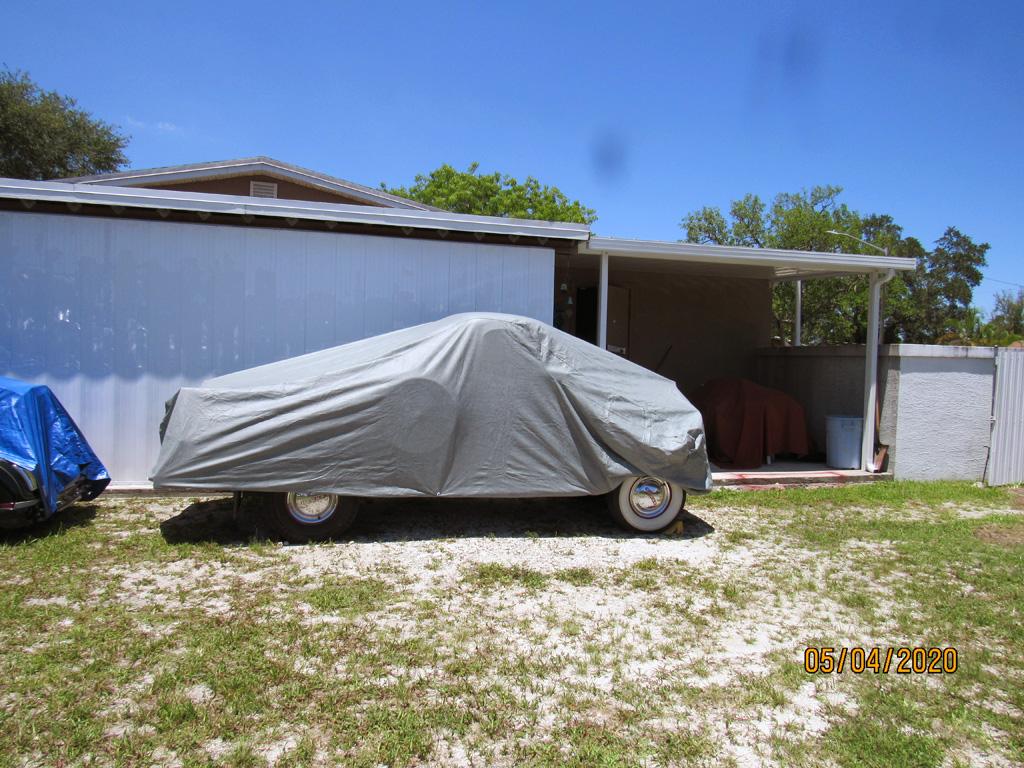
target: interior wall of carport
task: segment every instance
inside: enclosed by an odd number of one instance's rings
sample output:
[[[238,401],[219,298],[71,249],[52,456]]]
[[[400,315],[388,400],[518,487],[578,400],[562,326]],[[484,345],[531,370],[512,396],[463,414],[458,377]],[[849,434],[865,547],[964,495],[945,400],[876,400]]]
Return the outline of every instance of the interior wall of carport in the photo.
[[[852,344],[837,346],[771,347],[757,350],[754,377],[756,383],[788,393],[803,406],[809,430],[817,451],[824,452],[826,445],[826,416],[834,415],[862,418],[864,405],[865,346]],[[896,398],[898,391],[899,362],[882,353],[879,360],[878,381],[879,385],[878,396],[880,415],[879,439],[882,445],[895,445]]]
[[[626,358],[677,382],[683,393],[691,393],[709,379],[721,376],[753,377],[755,370],[755,351],[771,343],[771,283],[766,279],[733,277],[674,271],[674,266],[666,265],[665,269],[636,271],[623,267],[621,260],[612,258],[608,285],[629,289],[629,328]],[[597,287],[599,272],[596,266],[566,263],[560,259],[556,267],[556,322],[567,332],[576,334],[578,289]]]

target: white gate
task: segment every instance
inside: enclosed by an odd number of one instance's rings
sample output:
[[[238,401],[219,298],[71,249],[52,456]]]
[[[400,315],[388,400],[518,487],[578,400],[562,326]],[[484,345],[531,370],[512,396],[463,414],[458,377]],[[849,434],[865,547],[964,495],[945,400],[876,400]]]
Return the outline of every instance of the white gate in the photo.
[[[999,485],[1024,482],[1024,350],[1003,348],[996,351],[995,389],[993,403],[993,424],[989,462],[986,480],[990,485]]]

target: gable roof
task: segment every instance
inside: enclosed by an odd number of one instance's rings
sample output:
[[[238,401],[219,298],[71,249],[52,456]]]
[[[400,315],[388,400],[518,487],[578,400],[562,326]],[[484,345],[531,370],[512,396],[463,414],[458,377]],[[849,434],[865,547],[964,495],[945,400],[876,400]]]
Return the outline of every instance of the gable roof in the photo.
[[[107,185],[123,187],[147,186],[155,183],[176,184],[199,180],[256,174],[272,176],[384,207],[415,210],[439,210],[431,206],[391,194],[384,191],[263,156],[144,169],[52,180],[57,182]]]

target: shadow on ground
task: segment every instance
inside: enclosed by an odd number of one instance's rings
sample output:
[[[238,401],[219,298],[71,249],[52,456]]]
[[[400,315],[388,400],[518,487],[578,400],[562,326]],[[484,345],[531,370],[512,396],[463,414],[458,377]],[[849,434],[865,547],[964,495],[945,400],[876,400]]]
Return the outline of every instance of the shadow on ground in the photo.
[[[348,541],[404,541],[478,537],[508,538],[597,536],[618,539],[643,537],[652,535],[622,530],[609,519],[603,497],[512,499],[404,499],[363,501],[355,522],[343,538]],[[231,499],[217,499],[191,503],[177,515],[164,521],[160,526],[162,535],[170,543],[214,542],[226,545],[235,545],[267,537],[257,527],[246,504],[236,522]],[[679,517],[684,531],[676,536],[682,539],[696,539],[712,533],[715,529],[704,520],[684,510]]]
[[[97,515],[98,506],[87,503],[78,503],[58,512],[45,521],[27,527],[7,530],[0,530],[0,544],[15,545],[50,537],[63,535],[66,531],[78,527],[91,524]]]
[[[160,528],[163,537],[169,544],[210,542],[225,545],[235,545],[247,543],[255,539],[263,538],[254,525],[245,525],[245,515],[240,515],[237,523],[234,512],[233,501],[230,497],[189,503],[180,513],[162,522]]]

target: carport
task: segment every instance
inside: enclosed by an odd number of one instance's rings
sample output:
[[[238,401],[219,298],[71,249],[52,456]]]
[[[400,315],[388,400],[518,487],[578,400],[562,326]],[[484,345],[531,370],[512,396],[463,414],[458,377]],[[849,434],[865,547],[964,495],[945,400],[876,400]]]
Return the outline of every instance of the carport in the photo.
[[[861,274],[869,276],[868,336],[864,349],[862,471],[875,473],[875,412],[878,395],[878,356],[881,287],[900,270],[914,269],[914,261],[893,256],[766,249],[592,236],[576,253],[559,257],[556,264],[556,321],[565,329],[677,381],[684,393],[712,377],[725,375],[752,377],[754,352],[771,344],[771,286],[779,281],[796,282],[798,297],[804,280]],[[800,304],[798,299],[794,334],[795,346],[800,344]]]

